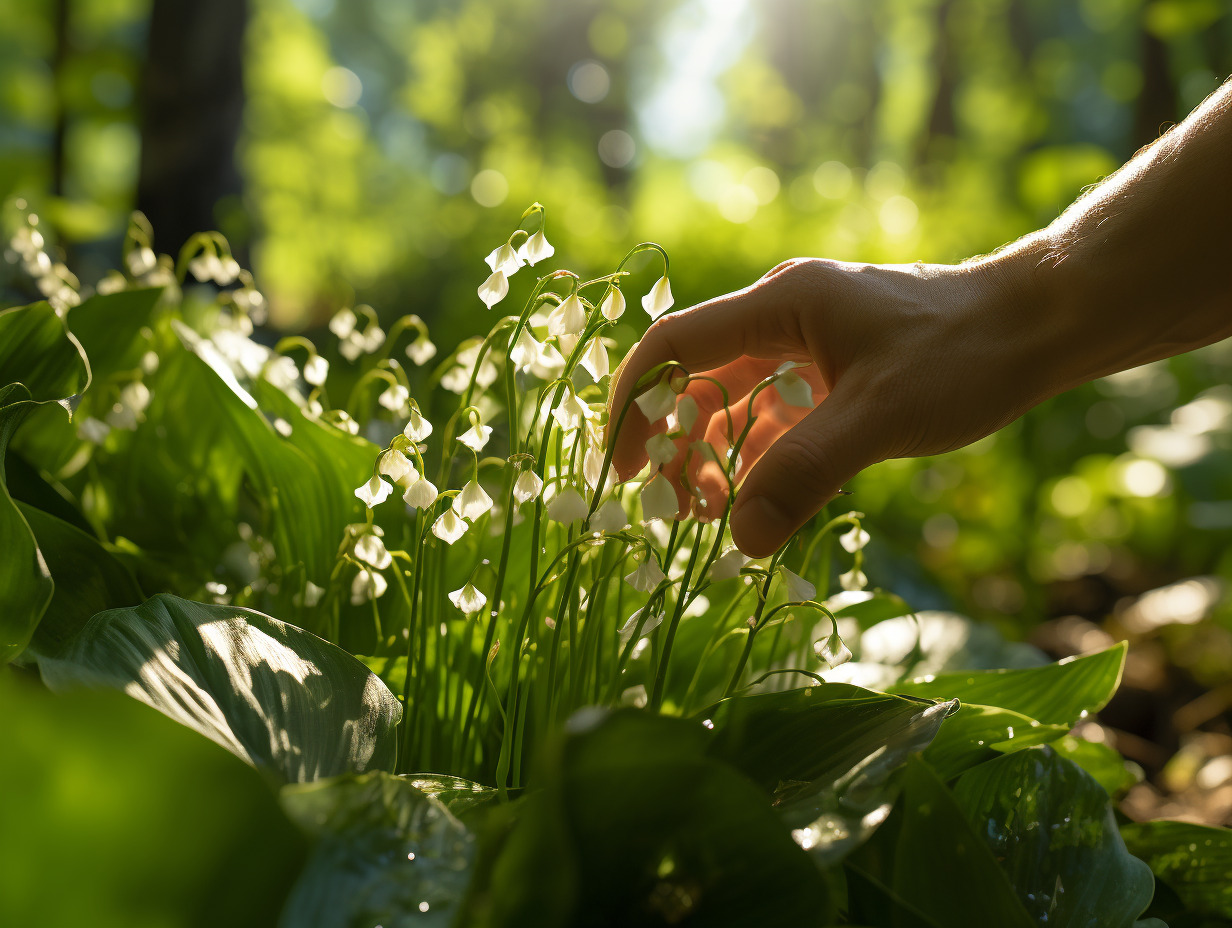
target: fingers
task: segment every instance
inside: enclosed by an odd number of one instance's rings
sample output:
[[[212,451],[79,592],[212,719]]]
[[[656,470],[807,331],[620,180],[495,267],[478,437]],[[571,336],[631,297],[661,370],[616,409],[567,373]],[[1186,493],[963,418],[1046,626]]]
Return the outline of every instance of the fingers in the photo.
[[[749,557],[763,557],[774,552],[863,468],[884,458],[880,437],[884,432],[855,388],[838,384],[830,396],[768,448],[740,486],[730,522],[735,544]]]
[[[797,302],[796,289],[790,274],[779,272],[748,288],[659,319],[616,371],[609,409],[609,420],[615,424],[642,375],[659,365],[674,360],[691,372],[717,369],[745,355],[755,358],[785,358],[800,353],[790,319]],[[618,433],[609,440],[616,441],[613,459],[618,475],[625,480],[645,465],[645,442],[655,431],[634,403],[627,413]]]

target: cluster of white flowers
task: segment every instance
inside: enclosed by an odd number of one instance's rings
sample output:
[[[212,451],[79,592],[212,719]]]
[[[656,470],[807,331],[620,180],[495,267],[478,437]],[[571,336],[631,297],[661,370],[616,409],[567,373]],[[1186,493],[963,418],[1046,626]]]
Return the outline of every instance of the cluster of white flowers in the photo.
[[[60,315],[81,302],[81,283],[63,263],[53,258],[47,249],[45,239],[39,228],[39,219],[37,215],[30,213],[25,216],[25,221],[11,238],[5,256],[9,263],[19,263],[23,271],[33,279],[40,293]],[[24,207],[24,201],[19,201],[19,208]]]

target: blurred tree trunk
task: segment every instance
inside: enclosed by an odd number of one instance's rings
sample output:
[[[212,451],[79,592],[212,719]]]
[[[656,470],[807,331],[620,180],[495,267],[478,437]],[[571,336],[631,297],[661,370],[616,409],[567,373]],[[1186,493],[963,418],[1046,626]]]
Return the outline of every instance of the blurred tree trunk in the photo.
[[[154,226],[157,250],[174,255],[192,233],[218,227],[215,206],[221,199],[241,195],[242,184],[234,153],[241,129],[244,99],[242,64],[243,41],[248,12],[247,0],[154,0],[150,19],[147,58],[141,89],[141,156],[137,204]]]
[[[52,69],[57,86],[55,119],[52,140],[51,165],[51,190],[53,195],[59,197],[65,194],[65,149],[67,129],[67,116],[61,84],[69,55],[69,0],[55,0],[53,19],[54,35],[54,46]]]
[[[1136,104],[1132,143],[1134,151],[1152,142],[1178,120],[1177,105],[1177,94],[1171,74],[1167,46],[1163,41],[1144,27],[1140,33],[1143,85]]]

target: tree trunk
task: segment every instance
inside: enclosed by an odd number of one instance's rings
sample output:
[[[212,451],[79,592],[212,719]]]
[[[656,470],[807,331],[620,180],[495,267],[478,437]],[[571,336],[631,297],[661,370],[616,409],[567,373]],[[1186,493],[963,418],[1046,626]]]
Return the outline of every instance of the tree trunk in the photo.
[[[141,156],[137,204],[154,226],[157,250],[175,255],[191,234],[218,226],[215,207],[222,198],[240,195],[243,186],[234,155],[241,128],[244,99],[242,67],[243,38],[247,17],[247,0],[154,0],[149,26],[148,51],[141,92]]]

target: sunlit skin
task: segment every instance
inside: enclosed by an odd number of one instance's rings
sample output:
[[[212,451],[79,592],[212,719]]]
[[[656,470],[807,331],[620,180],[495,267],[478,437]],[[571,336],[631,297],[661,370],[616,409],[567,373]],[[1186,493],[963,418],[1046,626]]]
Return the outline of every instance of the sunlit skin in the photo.
[[[1232,336],[1232,85],[1230,80],[1175,127],[1074,203],[1054,223],[988,256],[953,265],[862,265],[802,257],[780,264],[753,285],[657,320],[617,373],[611,408],[618,411],[641,375],[669,359],[723,383],[731,399],[737,435],[743,424],[749,390],[786,359],[810,364],[798,372],[814,386],[815,409],[787,406],[772,388],[757,396],[757,420],[742,451],[730,526],[736,543],[748,556],[767,556],[779,547],[862,469],[884,459],[938,454],[965,446],[1005,426],[1042,401],[1086,381]],[[682,439],[679,456],[664,469],[679,488],[680,501],[702,517],[721,515],[728,487],[721,467],[692,452]],[[634,404],[616,441],[614,465],[623,480],[646,464],[645,442],[664,423],[649,424]],[[717,387],[695,380],[689,387],[702,409],[689,440],[704,438],[724,453],[728,426]]]

